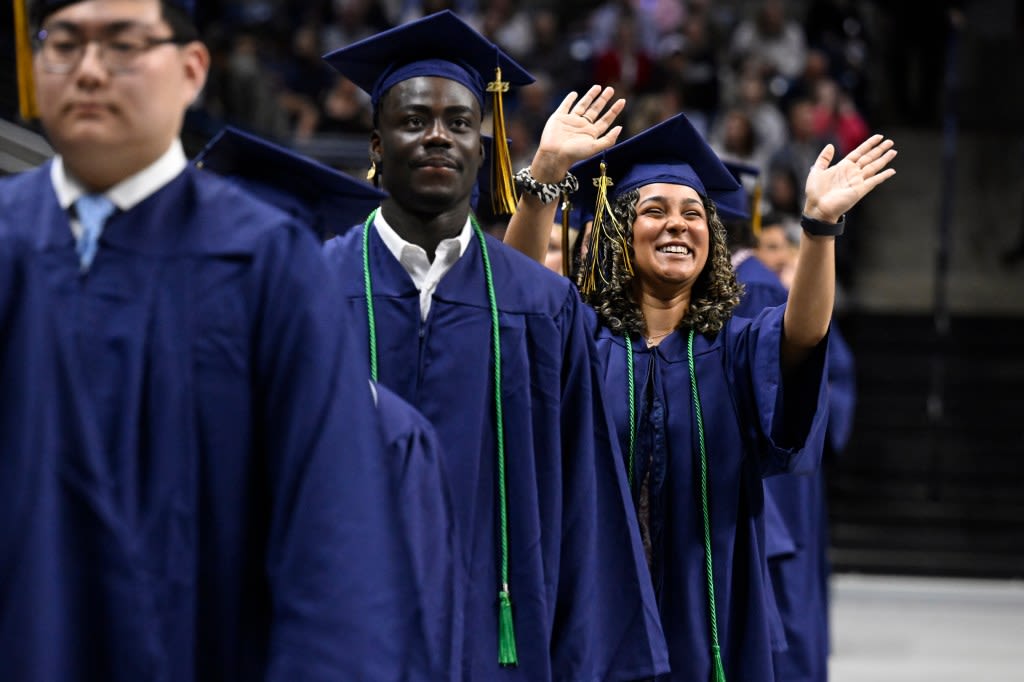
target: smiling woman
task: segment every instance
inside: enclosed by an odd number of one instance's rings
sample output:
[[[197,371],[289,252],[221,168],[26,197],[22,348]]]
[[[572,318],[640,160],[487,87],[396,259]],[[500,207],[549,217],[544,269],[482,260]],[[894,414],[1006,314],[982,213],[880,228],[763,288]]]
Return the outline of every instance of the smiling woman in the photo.
[[[547,122],[533,165],[555,180],[571,170],[581,181],[577,204],[594,207],[595,222],[577,283],[594,310],[588,320],[603,367],[604,388],[617,429],[669,650],[672,674],[658,680],[773,681],[773,652],[784,640],[772,593],[767,589],[762,476],[816,468],[822,448],[826,412],[824,358],[834,283],[834,241],[843,213],[894,172],[885,168],[894,155],[891,142],[876,136],[831,168],[832,147],[824,149],[807,179],[806,231],[798,272],[786,306],[767,310],[752,320],[731,316],[742,290],[733,273],[716,203],[734,203],[739,184],[684,116],[679,115],[573,165],[574,150],[605,148],[611,117],[582,116],[593,106],[598,88],[578,99],[572,93]],[[540,253],[555,210],[523,197],[506,233],[506,242],[535,257]]]

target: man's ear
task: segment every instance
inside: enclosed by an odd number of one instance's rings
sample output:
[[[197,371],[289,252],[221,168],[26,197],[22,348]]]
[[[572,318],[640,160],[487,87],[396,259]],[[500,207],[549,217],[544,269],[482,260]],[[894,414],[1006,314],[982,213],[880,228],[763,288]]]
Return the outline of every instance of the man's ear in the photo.
[[[185,107],[191,106],[199,96],[206,83],[211,61],[211,56],[206,46],[201,41],[194,41],[181,47],[183,58],[182,62],[184,79],[188,86],[185,95]]]
[[[371,134],[371,139],[369,149],[369,156],[370,166],[367,172],[366,179],[378,187],[380,186],[382,170],[382,156],[380,146],[380,136],[376,128]]]

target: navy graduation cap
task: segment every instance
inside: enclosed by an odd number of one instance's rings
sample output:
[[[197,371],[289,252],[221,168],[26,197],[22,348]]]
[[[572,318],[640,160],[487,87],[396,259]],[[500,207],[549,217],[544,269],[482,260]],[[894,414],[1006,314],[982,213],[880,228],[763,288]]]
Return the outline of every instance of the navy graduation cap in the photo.
[[[715,202],[721,219],[746,220],[751,217],[751,198],[743,184],[742,179],[744,175],[759,176],[760,172],[757,168],[741,163],[729,161],[723,161],[726,167],[740,183],[740,187],[734,192],[724,194]]]
[[[363,182],[305,156],[233,127],[227,127],[216,135],[194,160],[197,167],[214,171],[253,192],[260,198],[311,225],[321,239],[329,231],[340,233],[363,220],[388,194]]]
[[[446,78],[461,83],[475,94],[482,105],[490,81],[494,80],[495,68],[500,68],[503,81],[518,86],[529,85],[535,78],[498,47],[449,10],[445,10],[406,24],[384,31],[325,55],[324,59],[334,68],[370,94],[375,108],[384,93],[399,82],[419,76],[432,76]]]
[[[761,213],[760,209],[762,189],[760,178],[760,169],[753,165],[732,161],[724,161],[725,165],[741,185],[735,192],[723,194],[716,201],[718,212],[723,220],[750,221],[750,228],[755,237],[760,236],[761,224]],[[743,181],[745,177],[753,178],[753,187],[752,192],[748,192]]]
[[[590,180],[602,177],[601,164],[606,165],[606,174],[609,179],[608,199],[613,200],[624,193],[652,183],[669,183],[690,186],[700,194],[717,202],[741,188],[740,184],[699,133],[683,114],[679,114],[573,166],[572,171],[580,180],[579,203],[586,208],[594,204],[599,186]]]
[[[501,141],[507,139],[503,108],[503,94],[511,85],[522,86],[534,82],[534,77],[496,45],[487,39],[449,10],[445,10],[377,34],[327,54],[324,58],[331,66],[370,95],[375,111],[386,92],[399,83],[415,77],[440,77],[460,83],[475,95],[483,112],[486,94],[491,93],[493,101],[493,136]],[[514,212],[516,200],[508,148],[507,144],[495,146],[490,184],[494,211],[500,215]]]

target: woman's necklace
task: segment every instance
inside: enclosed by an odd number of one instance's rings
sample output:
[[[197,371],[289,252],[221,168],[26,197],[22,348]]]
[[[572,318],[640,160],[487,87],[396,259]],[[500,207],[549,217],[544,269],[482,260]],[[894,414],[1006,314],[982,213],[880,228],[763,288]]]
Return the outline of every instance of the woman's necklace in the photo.
[[[667,331],[660,334],[648,336],[646,340],[647,347],[651,347],[657,344],[658,341],[663,338],[672,333],[676,329],[671,329]]]

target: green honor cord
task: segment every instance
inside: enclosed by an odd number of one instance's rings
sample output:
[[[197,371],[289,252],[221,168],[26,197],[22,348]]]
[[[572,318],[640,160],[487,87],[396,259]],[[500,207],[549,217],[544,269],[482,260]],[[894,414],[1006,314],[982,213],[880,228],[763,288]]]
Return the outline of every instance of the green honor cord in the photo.
[[[705,557],[713,663],[712,682],[726,682],[718,635],[716,608],[713,577],[713,568],[707,478],[707,461],[701,405],[697,385],[694,362],[693,347],[695,332],[691,328],[688,338],[688,364],[691,382],[693,408],[696,419],[701,462],[701,491],[704,533]],[[636,429],[634,373],[634,362],[631,339],[627,332],[625,337],[627,353],[627,374],[630,428],[629,480],[632,486],[633,472],[633,453]]]
[[[627,475],[631,493],[634,483],[636,432],[636,410],[635,395],[634,362],[631,336],[626,331],[625,336],[627,359],[627,379],[628,401],[629,433],[629,443],[627,463]]]
[[[505,666],[517,666],[518,662],[511,602],[509,588],[509,557],[508,520],[502,396],[501,350],[499,316],[489,256],[484,234],[475,217],[471,213],[470,217],[472,228],[480,244],[490,309],[495,391],[494,400],[496,427],[500,538],[499,635],[499,664]],[[376,382],[377,374],[376,330],[369,261],[369,231],[379,209],[375,209],[369,216],[364,225],[362,247],[363,278],[368,317],[371,377]]]
[[[378,359],[376,339],[376,329],[374,307],[372,294],[371,271],[369,265],[369,237],[370,229],[379,209],[374,209],[369,215],[364,224],[362,239],[362,265],[364,285],[364,295],[366,303],[369,335],[369,347],[370,377],[376,383],[378,379]]]
[[[695,333],[691,327],[688,339],[688,363],[691,383],[693,407],[696,419],[701,460],[701,487],[706,568],[713,661],[713,682],[726,682],[718,635],[713,573],[710,517],[708,499],[707,459],[701,405],[699,397],[694,362],[693,345]]]

